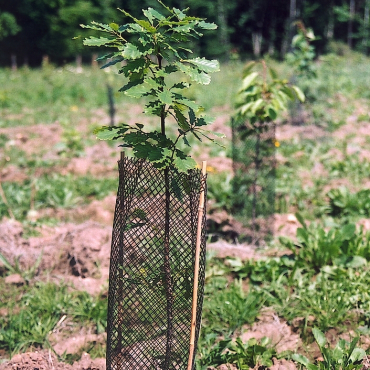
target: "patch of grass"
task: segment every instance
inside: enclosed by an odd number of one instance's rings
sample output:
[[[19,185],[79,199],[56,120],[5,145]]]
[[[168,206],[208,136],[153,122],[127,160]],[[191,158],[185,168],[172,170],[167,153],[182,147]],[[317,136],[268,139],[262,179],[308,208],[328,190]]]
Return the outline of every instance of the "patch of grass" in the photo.
[[[236,280],[229,284],[224,277],[215,277],[207,282],[204,300],[203,314],[202,331],[203,335],[215,332],[219,334],[230,334],[245,324],[252,323],[255,319],[264,303],[264,296],[253,291],[243,289],[243,285],[241,280]]]
[[[47,348],[51,346],[48,337],[63,315],[71,316],[76,324],[82,326],[91,325],[97,333],[105,330],[107,310],[105,299],[98,297],[93,297],[86,293],[82,292],[70,291],[66,285],[58,286],[52,283],[38,283],[33,286],[28,288],[22,288],[22,294],[16,301],[9,300],[6,305],[7,314],[0,318],[0,348],[8,352],[11,356],[16,353],[25,351],[32,346],[42,348]]]
[[[30,209],[55,208],[72,208],[87,203],[93,199],[101,199],[111,193],[116,191],[117,185],[117,179],[112,178],[98,179],[87,176],[81,177],[55,175],[45,175],[32,181],[28,180],[22,183],[3,183],[2,185],[10,207],[18,221],[23,221],[27,219],[27,215]],[[9,216],[7,207],[0,198],[0,219],[5,216]]]

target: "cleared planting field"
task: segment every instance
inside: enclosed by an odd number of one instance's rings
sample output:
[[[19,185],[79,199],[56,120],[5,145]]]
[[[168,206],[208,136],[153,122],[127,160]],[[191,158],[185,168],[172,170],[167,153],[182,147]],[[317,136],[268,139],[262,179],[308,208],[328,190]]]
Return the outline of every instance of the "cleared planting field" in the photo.
[[[202,329],[197,358],[197,369],[228,369],[240,369],[265,367],[294,369],[307,360],[305,367],[327,369],[368,367],[360,348],[368,354],[370,343],[370,107],[370,59],[344,50],[344,55],[326,55],[317,60],[317,79],[302,82],[308,100],[299,109],[300,125],[288,111],[277,124],[276,138],[277,158],[275,238],[264,247],[233,243],[240,227],[240,222],[232,215],[231,117],[234,113],[233,100],[241,79],[242,63],[223,65],[205,94],[202,87],[194,87],[189,98],[197,100],[215,120],[212,129],[225,134],[224,148],[206,144],[195,147],[194,158],[209,161],[208,211],[213,227],[208,259]],[[0,71],[0,369],[71,369],[103,369],[105,352],[106,306],[111,231],[118,178],[117,162],[121,148],[96,140],[92,132],[95,127],[109,123],[107,84],[117,91],[122,85],[112,70],[107,73],[89,68],[78,71],[70,66],[61,69],[50,66],[41,70]],[[157,124],[143,115],[139,107],[117,92],[114,96],[116,107],[115,122]],[[268,60],[283,77],[290,78],[289,66]]]

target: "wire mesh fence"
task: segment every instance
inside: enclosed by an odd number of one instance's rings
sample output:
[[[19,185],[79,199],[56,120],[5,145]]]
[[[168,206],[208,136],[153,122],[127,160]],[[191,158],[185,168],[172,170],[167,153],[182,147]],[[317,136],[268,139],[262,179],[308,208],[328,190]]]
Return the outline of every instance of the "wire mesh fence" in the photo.
[[[112,238],[108,306],[107,351],[107,370],[143,369],[164,370],[186,369],[189,356],[195,255],[199,200],[201,191],[206,189],[206,179],[199,170],[191,170],[186,174],[173,170],[159,171],[150,163],[139,159],[123,158],[119,161],[119,181]],[[196,338],[198,338],[203,297],[205,266],[205,211],[202,221],[199,279],[196,318]]]
[[[256,245],[261,244],[272,238],[274,232],[275,192],[276,168],[276,158],[275,154],[276,150],[275,125],[270,123],[268,124],[256,124],[250,127],[248,123],[232,120],[233,144],[233,168],[234,172],[233,185],[233,215],[243,222],[245,229],[245,235],[241,235],[240,239],[244,240]]]

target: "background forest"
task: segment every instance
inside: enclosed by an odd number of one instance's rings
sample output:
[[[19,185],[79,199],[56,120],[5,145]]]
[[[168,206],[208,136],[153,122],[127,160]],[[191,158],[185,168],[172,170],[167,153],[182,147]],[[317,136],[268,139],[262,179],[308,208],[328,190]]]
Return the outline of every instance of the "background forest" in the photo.
[[[366,53],[370,50],[369,33],[370,35],[369,18],[370,0],[258,0],[166,0],[166,5],[181,8],[191,7],[193,15],[207,18],[211,22],[218,24],[218,31],[204,37],[201,42],[195,41],[194,47],[201,54],[210,57],[216,57],[222,60],[244,58],[268,53],[276,58],[283,58],[289,48],[290,42],[296,31],[296,21],[301,20],[306,28],[312,28],[316,38],[312,43],[318,54],[324,54],[331,40],[346,42],[350,47]],[[64,64],[79,56],[87,60],[91,60],[91,51],[83,48],[82,39],[89,32],[78,27],[81,23],[86,24],[92,20],[105,23],[121,21],[121,15],[115,8],[124,8],[137,17],[141,15],[141,9],[149,7],[157,8],[159,3],[155,0],[18,0],[16,1],[3,1],[0,7],[0,65],[25,65],[37,66],[41,64],[43,56],[48,56],[53,63]],[[77,42],[72,38],[82,36]]]

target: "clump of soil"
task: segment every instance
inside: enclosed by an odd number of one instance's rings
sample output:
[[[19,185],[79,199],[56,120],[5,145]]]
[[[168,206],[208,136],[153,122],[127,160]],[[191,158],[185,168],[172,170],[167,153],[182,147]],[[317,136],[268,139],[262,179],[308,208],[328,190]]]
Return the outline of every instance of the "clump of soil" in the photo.
[[[50,350],[42,350],[44,351],[30,352],[15,355],[12,360],[6,363],[0,364],[0,370],[105,370],[105,359],[91,359],[89,354],[84,353],[80,361],[76,362],[72,365],[63,362],[59,362],[55,354]]]
[[[55,277],[60,278],[80,289],[85,290],[92,294],[96,294],[100,292],[102,286],[106,284],[108,278],[110,247],[111,227],[89,221],[78,225],[70,224],[65,224],[52,229],[44,228],[42,236],[24,239],[22,225],[17,221],[7,220],[0,223],[0,252],[13,267],[18,263],[21,270],[25,271],[37,267],[35,274],[41,278],[43,270]],[[6,269],[0,262],[0,271]]]
[[[281,320],[276,313],[269,309],[264,309],[261,313],[257,321],[251,326],[244,326],[243,328],[246,332],[241,335],[242,342],[247,342],[250,338],[261,339],[265,337],[270,338],[271,345],[275,346],[277,353],[280,353],[286,351],[296,351],[301,344],[299,334],[293,333],[291,329],[287,324],[286,321]]]

